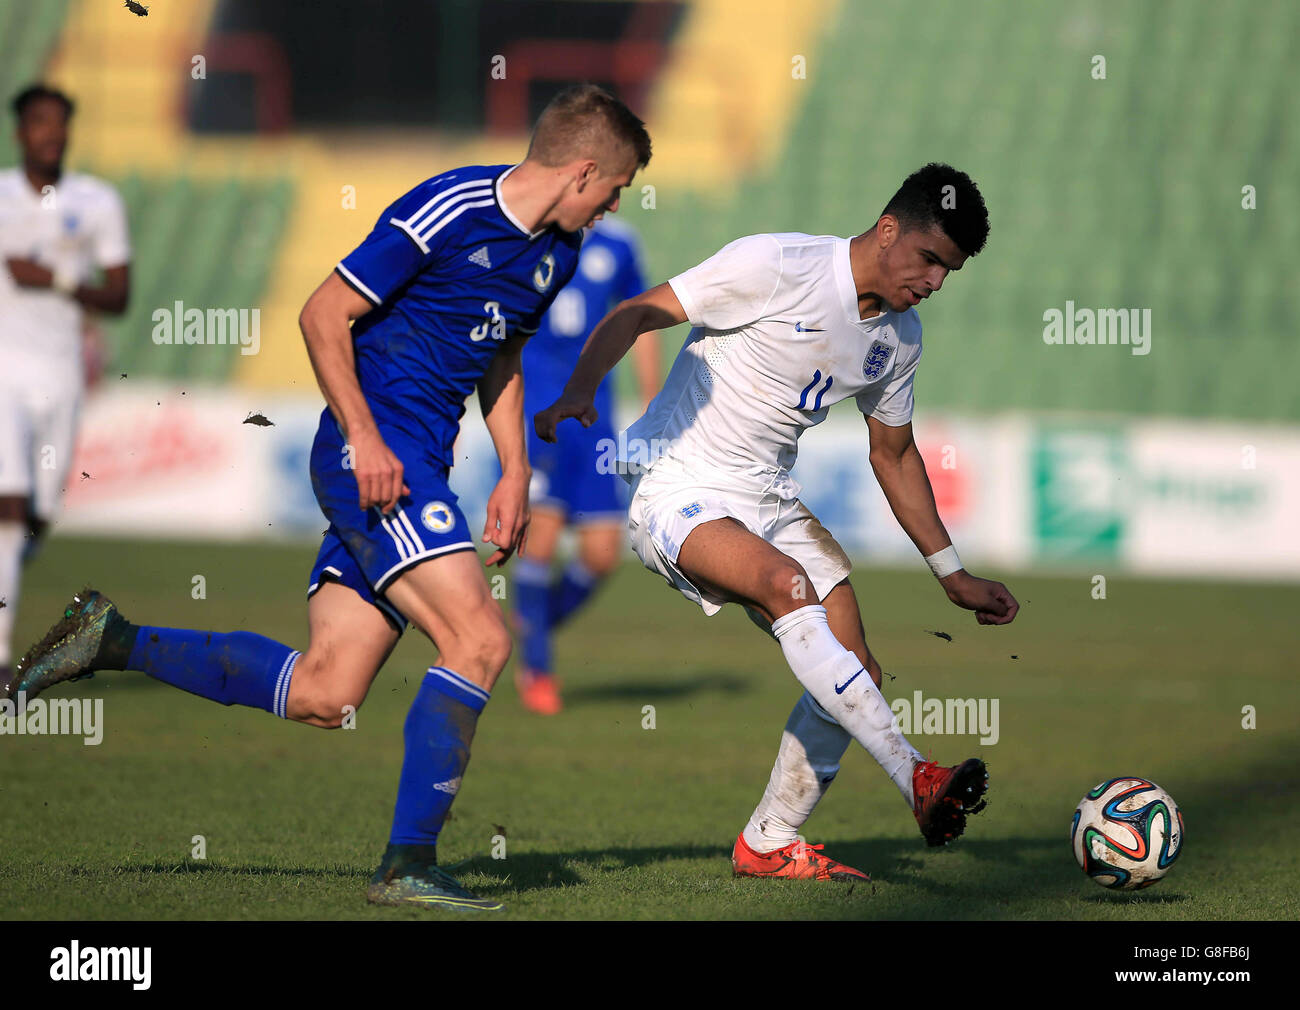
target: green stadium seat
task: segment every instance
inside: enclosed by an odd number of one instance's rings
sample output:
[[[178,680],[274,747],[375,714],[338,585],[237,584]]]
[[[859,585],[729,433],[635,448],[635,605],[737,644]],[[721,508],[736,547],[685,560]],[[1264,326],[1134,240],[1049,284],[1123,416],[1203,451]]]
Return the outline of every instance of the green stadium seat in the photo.
[[[56,43],[67,13],[67,0],[0,0],[0,93],[6,104],[22,87],[40,79],[45,64]],[[19,154],[7,114],[5,129],[0,132],[0,164],[8,166],[15,163]]]
[[[941,302],[926,306],[927,352],[918,384],[927,407],[1028,408],[1300,420],[1300,395],[1294,391],[1294,328],[1300,297],[1290,273],[1300,241],[1300,217],[1291,212],[1300,176],[1300,131],[1293,129],[1292,97],[1300,87],[1300,4],[1266,4],[1249,16],[1209,0],[1180,3],[1176,25],[1163,5],[1102,0],[1085,8],[1047,4],[975,5],[953,0],[926,3],[922,20],[943,30],[917,33],[916,6],[898,2],[839,5],[837,23],[828,25],[799,115],[771,172],[740,182],[729,207],[701,204],[671,221],[642,219],[652,277],[669,277],[742,233],[792,229],[845,234],[867,226],[906,172],[931,159],[949,160],[977,178],[989,203],[993,229],[987,253],[950,281]],[[1150,356],[1133,356],[1127,348],[1051,348],[1041,344],[1042,313],[1070,298],[1090,308],[1151,308],[1154,334]],[[863,39],[907,39],[919,65],[944,67],[944,74],[873,73],[864,79]],[[1242,211],[1240,188],[1249,182],[1259,190],[1259,210]],[[1107,80],[1089,76],[1094,54],[1107,56]],[[1231,321],[1232,365],[1225,368],[1223,322]],[[1255,375],[1255,394],[1240,375]]]
[[[219,383],[228,379],[241,356],[228,345],[170,349],[153,344],[154,312],[160,308],[171,309],[177,300],[190,309],[259,308],[292,202],[292,185],[287,181],[197,180],[186,177],[147,180],[134,175],[116,181],[128,209],[133,245],[133,300],[126,316],[105,323],[110,349],[110,368],[136,375],[180,381]]]

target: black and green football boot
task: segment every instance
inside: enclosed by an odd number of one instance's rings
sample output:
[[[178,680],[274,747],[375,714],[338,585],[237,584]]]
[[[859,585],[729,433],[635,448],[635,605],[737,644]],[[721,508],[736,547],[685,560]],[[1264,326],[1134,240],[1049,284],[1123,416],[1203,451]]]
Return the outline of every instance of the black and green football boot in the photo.
[[[369,903],[393,906],[414,905],[432,908],[467,909],[490,911],[503,910],[504,904],[496,899],[478,898],[436,865],[436,847],[424,845],[398,845],[388,844],[381,864],[371,879],[366,893]]]
[[[107,652],[119,653],[134,627],[123,619],[112,602],[97,591],[84,589],[64,608],[63,617],[17,663],[7,683],[0,685],[0,699],[14,699],[23,691],[28,702],[53,685],[90,676],[98,669],[121,669],[120,665],[108,666],[103,661]]]

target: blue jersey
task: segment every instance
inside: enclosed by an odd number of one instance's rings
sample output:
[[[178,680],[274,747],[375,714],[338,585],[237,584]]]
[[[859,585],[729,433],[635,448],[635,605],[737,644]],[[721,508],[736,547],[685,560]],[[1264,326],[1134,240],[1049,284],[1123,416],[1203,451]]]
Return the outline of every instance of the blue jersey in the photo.
[[[465,403],[507,337],[534,334],[556,295],[575,273],[582,233],[549,228],[529,234],[501,200],[501,182],[513,168],[503,165],[459,168],[421,183],[386,209],[365,241],[336,266],[341,278],[376,307],[354,323],[352,330],[359,383],[382,434],[420,448],[429,462],[449,469]],[[336,424],[328,408],[322,416],[322,429]]]
[[[641,293],[645,287],[636,235],[628,226],[603,218],[589,229],[582,243],[577,272],[572,280],[557,296],[543,319],[537,334],[527,344],[522,354],[529,414],[545,409],[558,398],[574,369],[586,339],[599,321],[616,303]],[[613,392],[612,378],[608,375],[598,390],[594,405],[601,417],[612,420]]]

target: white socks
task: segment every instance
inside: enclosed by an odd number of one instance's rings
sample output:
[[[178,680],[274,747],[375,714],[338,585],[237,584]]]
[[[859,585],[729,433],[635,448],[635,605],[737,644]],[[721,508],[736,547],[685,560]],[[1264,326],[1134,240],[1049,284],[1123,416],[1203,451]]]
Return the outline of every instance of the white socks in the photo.
[[[17,611],[23,553],[27,531],[25,524],[11,521],[0,521],[0,600],[5,604],[0,609],[0,667],[12,665],[12,637]]]
[[[852,737],[805,692],[796,703],[783,732],[780,748],[765,793],[743,832],[745,842],[753,851],[761,853],[783,848],[796,840],[799,829],[807,819],[839,770],[840,760]]]
[[[912,768],[924,758],[903,736],[888,704],[869,674],[855,656],[842,646],[829,628],[824,607],[811,604],[777,619],[771,627],[795,676],[815,701],[877,761],[899,789],[910,809],[914,806]]]

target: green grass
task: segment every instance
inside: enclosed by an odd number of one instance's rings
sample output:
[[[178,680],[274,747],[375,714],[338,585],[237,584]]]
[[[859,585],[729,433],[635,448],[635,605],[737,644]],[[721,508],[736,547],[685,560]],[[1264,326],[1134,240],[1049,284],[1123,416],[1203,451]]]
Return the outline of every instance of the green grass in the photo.
[[[480,723],[470,770],[439,848],[469,886],[506,900],[509,915],[522,918],[889,919],[1294,919],[1300,912],[1296,847],[1300,714],[1291,671],[1300,588],[1110,578],[1108,600],[1091,600],[1089,578],[1006,578],[1025,606],[1013,627],[983,628],[946,602],[926,572],[861,569],[854,577],[873,649],[895,677],[885,694],[999,698],[1001,740],[984,748],[972,737],[913,736],[918,747],[947,763],[978,752],[992,769],[991,804],[951,850],[926,850],[894,787],[856,745],[805,834],[874,877],[871,887],[732,879],[729,848],[765,784],[785,717],[799,692],[776,647],[732,609],[710,620],[641,569],[628,565],[557,643],[569,708],[555,720],[530,717],[519,708],[507,677]],[[440,913],[372,908],[362,892],[385,841],[401,757],[401,725],[432,648],[412,632],[382,671],[352,731],[320,732],[247,709],[221,707],[131,674],[104,675],[62,690],[104,698],[105,738],[97,748],[68,737],[0,737],[0,916],[7,918],[419,919]],[[17,632],[23,646],[39,636],[71,591],[88,581],[110,593],[135,621],[219,629],[249,628],[303,646],[309,548],[150,544],[55,539],[28,573]],[[1087,881],[1074,865],[1066,837],[1074,804],[1098,780],[1121,773],[1151,776],[1175,796],[1186,816],[1186,850],[1166,881],[1136,896],[1113,895]],[[207,600],[190,599],[192,575],[207,577]],[[189,858],[194,834],[207,838],[207,860]],[[507,859],[491,859],[492,836],[507,836]],[[1243,730],[1241,708],[1257,710],[1258,729]],[[641,729],[645,705],[655,705],[657,729]]]

